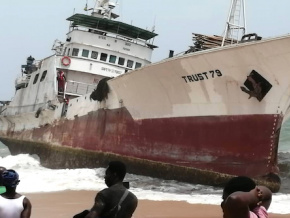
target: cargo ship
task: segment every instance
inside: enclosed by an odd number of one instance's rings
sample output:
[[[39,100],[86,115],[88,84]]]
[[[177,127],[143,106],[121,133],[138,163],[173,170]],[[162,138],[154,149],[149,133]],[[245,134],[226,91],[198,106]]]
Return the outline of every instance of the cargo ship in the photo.
[[[36,153],[48,167],[88,167],[103,166],[111,159],[123,160],[128,166],[129,172],[164,178],[211,185],[222,185],[231,177],[237,175],[247,175],[268,186],[274,191],[278,191],[280,186],[277,152],[281,126],[290,104],[290,78],[288,74],[290,67],[290,35],[266,39],[254,34],[243,34],[242,38],[236,39],[229,33],[238,29],[246,30],[230,22],[234,17],[238,6],[241,12],[244,1],[233,0],[227,24],[226,33],[223,37],[194,34],[195,44],[188,51],[176,56],[171,52],[168,58],[156,63],[150,63],[152,52],[157,46],[153,43],[157,33],[118,21],[118,15],[113,12],[115,4],[106,0],[98,0],[91,10],[91,15],[75,14],[67,19],[70,23],[70,28],[65,41],[55,40],[53,48],[54,54],[38,61],[32,56],[28,57],[26,64],[22,65],[22,76],[15,81],[16,92],[12,101],[2,101],[0,108],[0,140],[9,147],[12,153]]]

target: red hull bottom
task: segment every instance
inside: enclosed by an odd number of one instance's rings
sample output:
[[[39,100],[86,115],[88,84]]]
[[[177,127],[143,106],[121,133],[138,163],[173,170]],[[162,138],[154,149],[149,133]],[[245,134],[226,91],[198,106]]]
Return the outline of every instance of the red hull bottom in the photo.
[[[130,157],[185,167],[194,168],[233,175],[246,175],[256,178],[260,178],[270,173],[278,173],[277,162],[277,155],[280,127],[282,118],[277,115],[213,116],[203,117],[191,117],[169,118],[157,119],[133,120],[129,113],[125,108],[113,110],[98,110],[82,117],[77,117],[73,120],[62,120],[54,125],[49,125],[32,130],[27,130],[23,132],[15,132],[11,131],[4,137],[9,138],[42,142],[93,151],[117,154],[123,156]]]
[[[126,108],[112,110],[100,110],[93,112],[81,117],[77,117],[73,120],[60,120],[57,124],[45,126],[31,130],[26,130],[22,132],[16,132],[10,131],[3,137],[7,138],[28,141],[40,142],[74,148],[79,148],[90,151],[95,151],[101,153],[110,153],[126,157],[136,158],[140,160],[145,160],[182,167],[191,168],[232,175],[244,175],[256,178],[262,178],[269,174],[278,173],[277,162],[277,155],[280,127],[282,118],[277,115],[261,115],[227,116],[189,117],[169,118],[155,119],[133,120]]]

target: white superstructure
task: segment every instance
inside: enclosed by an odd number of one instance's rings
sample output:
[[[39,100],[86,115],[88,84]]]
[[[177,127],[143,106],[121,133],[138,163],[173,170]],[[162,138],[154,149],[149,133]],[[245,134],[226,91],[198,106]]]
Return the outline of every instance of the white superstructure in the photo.
[[[22,76],[16,79],[15,83],[16,91],[15,96],[11,102],[5,109],[1,111],[1,115],[14,115],[33,112],[40,110],[51,109],[62,107],[63,102],[73,99],[92,92],[102,78],[108,77],[112,78],[123,74],[127,72],[144,66],[151,63],[152,50],[157,47],[149,43],[150,39],[154,38],[157,34],[137,27],[113,20],[119,16],[112,12],[116,4],[105,0],[98,0],[92,11],[92,15],[75,14],[67,19],[71,22],[70,30],[67,34],[65,42],[56,39],[51,50],[55,50],[55,54],[40,61],[36,61],[30,56],[27,60],[27,64],[22,66],[23,70]],[[65,80],[64,88],[59,88],[58,75],[59,71],[63,73]]]

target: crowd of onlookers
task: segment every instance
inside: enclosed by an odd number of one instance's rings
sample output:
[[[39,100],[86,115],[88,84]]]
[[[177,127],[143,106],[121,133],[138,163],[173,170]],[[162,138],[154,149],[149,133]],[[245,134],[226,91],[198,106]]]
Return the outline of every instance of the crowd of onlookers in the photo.
[[[131,218],[137,207],[138,201],[137,197],[131,192],[129,190],[128,184],[123,182],[126,172],[126,167],[121,161],[111,161],[108,166],[105,173],[105,182],[108,187],[98,192],[95,198],[95,201],[91,209],[85,210],[73,216],[75,218]],[[242,176],[231,178],[224,187],[221,206],[223,211],[223,218],[268,218],[267,210],[271,203],[272,197],[272,193],[266,186],[258,186],[253,180],[248,177]],[[14,170],[0,167],[0,218],[30,218],[31,215],[32,207],[30,200],[26,197],[16,192],[16,188],[20,181],[18,173]]]

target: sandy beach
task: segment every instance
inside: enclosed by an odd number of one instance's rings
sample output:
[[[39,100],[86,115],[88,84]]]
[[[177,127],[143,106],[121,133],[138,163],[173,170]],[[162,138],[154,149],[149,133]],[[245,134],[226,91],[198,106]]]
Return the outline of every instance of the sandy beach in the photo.
[[[30,199],[33,207],[32,212],[32,218],[72,218],[77,213],[85,209],[89,209],[93,204],[94,198],[97,192],[91,191],[60,191],[62,192],[42,193],[29,193],[23,194]],[[137,209],[134,214],[133,218],[222,218],[222,213],[219,205],[214,205],[190,204],[180,201],[156,201],[140,200]],[[271,214],[269,218],[289,218],[289,214],[283,215],[275,214]]]

